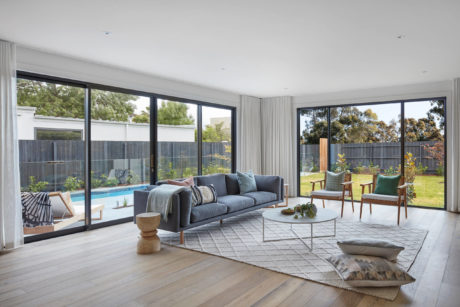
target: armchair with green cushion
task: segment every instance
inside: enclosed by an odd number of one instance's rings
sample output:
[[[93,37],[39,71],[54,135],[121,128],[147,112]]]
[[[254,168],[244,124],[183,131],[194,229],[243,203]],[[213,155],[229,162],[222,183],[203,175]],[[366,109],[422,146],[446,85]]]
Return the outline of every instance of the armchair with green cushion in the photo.
[[[369,203],[370,214],[372,214],[372,204],[396,206],[398,207],[397,223],[399,226],[400,220],[400,213],[401,203],[404,203],[406,220],[407,218],[407,188],[410,184],[405,182],[405,177],[400,175],[394,176],[384,176],[380,174],[375,174],[373,178],[372,182],[360,184],[362,188],[361,204],[360,209],[360,218],[361,220],[363,205],[365,203]],[[368,193],[365,193],[365,188],[368,187]]]
[[[344,172],[337,174],[330,172],[325,172],[325,176],[324,179],[309,181],[312,183],[311,202],[313,202],[313,199],[322,199],[323,209],[325,206],[324,200],[337,200],[342,202],[342,206],[341,215],[343,217],[344,206],[345,198],[350,196],[352,205],[352,210],[354,213],[354,203],[352,185],[353,184],[352,177],[352,173]],[[320,190],[315,190],[315,186],[318,182],[320,185]],[[330,178],[328,183],[328,177]]]

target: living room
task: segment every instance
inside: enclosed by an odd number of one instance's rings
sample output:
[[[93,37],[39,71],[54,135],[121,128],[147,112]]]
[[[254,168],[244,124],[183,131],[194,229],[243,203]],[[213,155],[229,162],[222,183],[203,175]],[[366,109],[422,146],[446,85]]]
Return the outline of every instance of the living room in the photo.
[[[0,20],[0,139],[1,143],[0,192],[0,305],[88,305],[92,306],[135,305],[265,305],[369,305],[458,306],[460,299],[459,223],[460,73],[460,43],[453,38],[460,28],[459,1],[277,1],[78,1],[64,2],[49,0],[31,2],[1,1]]]

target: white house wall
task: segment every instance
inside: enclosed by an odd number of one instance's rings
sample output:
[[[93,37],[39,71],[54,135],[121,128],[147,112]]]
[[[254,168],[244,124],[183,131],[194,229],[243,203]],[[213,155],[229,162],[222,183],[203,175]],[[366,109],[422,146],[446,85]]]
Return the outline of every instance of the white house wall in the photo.
[[[18,107],[18,136],[20,140],[35,140],[35,132],[37,128],[59,130],[78,130],[83,131],[84,127],[84,119],[63,118],[35,115],[35,108],[31,107]],[[93,120],[91,127],[91,141],[149,141],[150,129],[148,124],[128,123],[107,121],[97,120]],[[180,126],[158,125],[158,141],[191,142],[195,142],[195,128],[193,125],[185,126]]]

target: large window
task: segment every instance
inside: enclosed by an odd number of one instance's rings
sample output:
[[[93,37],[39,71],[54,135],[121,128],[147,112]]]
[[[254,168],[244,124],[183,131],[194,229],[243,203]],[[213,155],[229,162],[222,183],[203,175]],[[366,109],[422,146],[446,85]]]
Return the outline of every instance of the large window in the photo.
[[[150,114],[150,98],[148,97],[111,91],[92,89],[91,94],[91,199],[92,211],[98,211],[98,207],[104,207],[102,219],[93,218],[93,223],[114,220],[133,216],[133,191],[146,188],[150,181],[150,126],[149,122]]]
[[[20,174],[21,194],[23,201],[23,212],[24,232],[27,236],[67,229],[84,225],[85,214],[84,199],[84,181],[85,159],[84,142],[81,135],[84,130],[84,112],[85,92],[84,88],[56,83],[25,79],[19,78],[17,82],[17,102]],[[44,194],[50,198],[51,206],[40,200]],[[81,193],[77,200],[73,196],[74,192]]]
[[[231,132],[232,122],[231,110],[204,106],[202,108],[202,174],[204,175],[216,173],[231,173],[232,134]]]
[[[424,206],[436,208],[444,208],[445,198],[445,133],[444,100],[425,100],[427,101],[406,102],[404,105],[405,123],[405,139],[404,158],[405,174],[406,180],[413,183],[409,190],[409,198],[412,204],[418,206]]]
[[[355,199],[361,199],[362,189],[359,184],[371,182],[373,175],[382,172],[389,174],[396,173],[401,160],[400,125],[399,126],[400,110],[399,104],[374,104],[368,105],[338,107],[330,108],[331,124],[331,144],[330,148],[331,170],[336,172],[347,171],[352,173],[353,187],[353,194]]]
[[[235,162],[234,141],[234,108],[175,98],[164,98],[152,93],[140,92],[27,73],[18,72],[17,92],[18,96],[18,132],[19,136],[21,188],[23,196],[33,197],[47,194],[51,199],[51,205],[35,204],[24,209],[24,226],[28,228],[26,242],[68,233],[110,225],[131,220],[133,216],[133,193],[158,180],[234,171]]]
[[[323,178],[325,169],[337,172],[343,171],[352,172],[354,200],[361,199],[361,188],[359,184],[371,181],[373,174],[379,173],[389,175],[403,173],[407,181],[411,184],[409,190],[409,205],[436,208],[445,208],[445,188],[446,184],[445,171],[445,119],[444,115],[445,99],[427,99],[427,100],[368,104],[302,109],[298,110],[299,129],[298,133],[299,185],[299,195],[309,197],[311,190],[311,180]]]
[[[300,195],[304,196],[309,195],[312,189],[311,181],[325,178],[324,177],[324,173],[328,168],[328,112],[328,108],[316,108],[318,109],[299,110],[299,121],[300,133],[299,142],[300,182]]]
[[[197,105],[167,100],[159,99],[157,103],[157,118],[158,123],[157,127],[158,141],[158,180],[169,179],[183,178],[191,176],[196,176],[198,173],[198,160],[197,111]]]

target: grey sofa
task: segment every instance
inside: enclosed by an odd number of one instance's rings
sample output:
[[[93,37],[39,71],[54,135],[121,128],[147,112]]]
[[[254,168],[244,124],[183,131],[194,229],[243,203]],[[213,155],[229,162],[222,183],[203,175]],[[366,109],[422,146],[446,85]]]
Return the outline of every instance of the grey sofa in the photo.
[[[203,185],[213,184],[218,195],[217,202],[193,207],[191,200],[192,195],[190,190],[185,190],[174,196],[172,204],[172,214],[168,215],[168,222],[161,221],[159,228],[164,230],[181,233],[181,245],[184,241],[184,235],[183,231],[218,220],[222,221],[223,219],[283,202],[283,188],[284,182],[282,177],[276,176],[269,176],[255,175],[257,187],[257,191],[240,195],[240,190],[236,174],[213,174],[215,175],[199,176],[194,177],[195,184],[200,186]],[[156,185],[152,185],[143,190],[134,192],[134,221],[137,214],[145,212],[146,208],[149,191],[166,182],[160,180]]]

